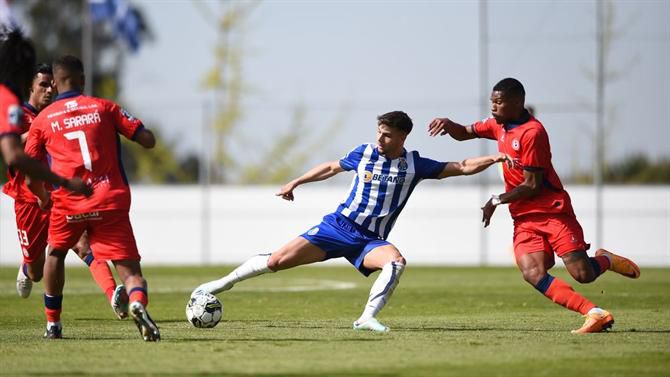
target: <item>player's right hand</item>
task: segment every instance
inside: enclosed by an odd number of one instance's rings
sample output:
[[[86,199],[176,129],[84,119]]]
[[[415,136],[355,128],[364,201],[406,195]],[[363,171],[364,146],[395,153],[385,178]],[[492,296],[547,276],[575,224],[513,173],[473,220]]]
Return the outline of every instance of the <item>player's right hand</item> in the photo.
[[[92,187],[84,182],[81,178],[77,177],[72,178],[67,180],[63,186],[63,187],[72,192],[80,194],[88,197],[92,195],[93,191]]]
[[[448,134],[447,125],[454,122],[447,118],[434,118],[428,126],[428,131],[430,136],[438,136],[438,135],[442,136]]]
[[[275,195],[281,197],[285,200],[292,201],[294,200],[293,190],[295,189],[296,185],[292,182],[290,182],[282,187],[278,193]]]

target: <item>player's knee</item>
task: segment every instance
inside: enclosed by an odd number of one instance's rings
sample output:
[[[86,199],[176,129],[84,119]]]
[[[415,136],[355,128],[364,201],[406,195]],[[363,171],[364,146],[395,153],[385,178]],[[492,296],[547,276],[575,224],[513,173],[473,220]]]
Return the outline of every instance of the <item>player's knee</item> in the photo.
[[[43,277],[43,273],[41,272],[30,272],[29,271],[28,276],[33,282],[37,282],[41,281]]]
[[[407,261],[406,260],[403,256],[399,256],[394,259],[394,262],[402,265],[405,266],[407,265]]]
[[[525,281],[534,286],[546,275],[546,271],[543,270],[538,268],[530,268],[532,269],[527,269],[522,271],[522,274]]]
[[[277,253],[273,253],[269,258],[267,262],[267,266],[270,270],[274,272],[278,271],[282,269],[282,256]]]

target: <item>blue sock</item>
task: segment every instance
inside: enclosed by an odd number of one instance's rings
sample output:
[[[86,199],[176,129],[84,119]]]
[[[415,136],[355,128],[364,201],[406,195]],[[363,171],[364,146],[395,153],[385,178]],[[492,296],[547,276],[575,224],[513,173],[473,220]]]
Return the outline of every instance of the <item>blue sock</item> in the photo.
[[[85,257],[83,261],[89,266],[90,266],[94,259],[92,252]]]
[[[549,288],[554,279],[554,277],[548,274],[546,274],[535,286],[535,288],[543,294],[547,293],[546,292]]]

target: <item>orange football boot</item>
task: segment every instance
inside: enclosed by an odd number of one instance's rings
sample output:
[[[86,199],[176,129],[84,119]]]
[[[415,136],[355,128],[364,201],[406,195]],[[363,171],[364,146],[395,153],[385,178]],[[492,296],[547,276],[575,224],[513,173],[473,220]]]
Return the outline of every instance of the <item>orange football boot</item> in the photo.
[[[604,331],[610,329],[614,323],[614,319],[612,315],[608,312],[602,309],[598,312],[588,313],[584,316],[586,318],[585,322],[581,328],[570,331],[573,333],[578,334],[595,333]]]
[[[626,277],[630,278],[635,279],[639,278],[640,274],[640,270],[638,266],[632,261],[627,258],[617,255],[608,251],[604,249],[598,249],[595,254],[597,256],[605,256],[609,259],[610,263],[609,269]]]

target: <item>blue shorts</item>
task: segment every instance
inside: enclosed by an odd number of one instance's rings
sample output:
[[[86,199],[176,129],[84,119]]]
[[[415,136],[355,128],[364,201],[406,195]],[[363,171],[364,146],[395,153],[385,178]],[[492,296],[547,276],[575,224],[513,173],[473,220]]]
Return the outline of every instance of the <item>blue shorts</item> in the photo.
[[[326,256],[325,260],[336,258],[344,257],[364,275],[369,276],[373,271],[368,269],[363,266],[363,260],[370,251],[378,247],[391,244],[374,233],[362,228],[351,220],[338,213],[332,213],[325,216],[320,224],[311,228],[300,236],[326,252]]]

